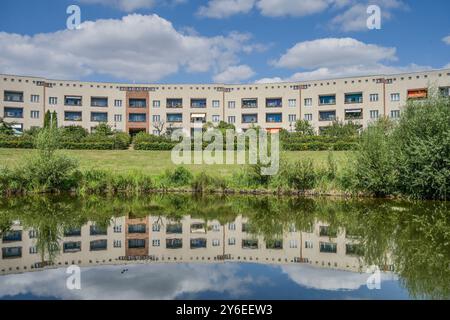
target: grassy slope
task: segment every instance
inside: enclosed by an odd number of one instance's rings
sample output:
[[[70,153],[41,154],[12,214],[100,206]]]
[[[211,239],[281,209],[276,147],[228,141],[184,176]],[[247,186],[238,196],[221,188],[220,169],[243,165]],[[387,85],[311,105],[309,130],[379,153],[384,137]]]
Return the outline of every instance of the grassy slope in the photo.
[[[151,175],[157,175],[168,169],[177,167],[171,160],[171,153],[168,151],[137,151],[133,150],[117,151],[93,151],[89,150],[77,151],[68,150],[63,152],[78,159],[82,168],[95,168],[122,172],[138,170]],[[35,150],[15,149],[0,149],[0,166],[13,166],[21,161],[31,154]],[[229,175],[243,167],[242,165],[190,165],[186,167],[194,172],[199,172],[204,171],[210,174]],[[285,152],[286,159],[293,160],[304,158],[309,158],[313,160],[316,165],[320,166],[326,164],[328,153],[327,151],[307,151],[303,152]],[[339,168],[346,160],[350,152],[334,152],[334,156],[337,162]]]

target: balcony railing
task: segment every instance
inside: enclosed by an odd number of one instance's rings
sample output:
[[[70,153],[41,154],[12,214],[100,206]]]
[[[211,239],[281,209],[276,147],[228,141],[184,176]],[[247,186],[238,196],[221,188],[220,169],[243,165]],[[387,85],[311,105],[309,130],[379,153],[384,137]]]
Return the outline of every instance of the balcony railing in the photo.
[[[336,112],[334,111],[325,111],[323,112],[319,112],[319,121],[334,121],[336,118]]]
[[[330,243],[320,242],[319,246],[320,248],[320,252],[325,253],[336,253],[337,251],[337,245],[334,243]]]
[[[206,99],[192,99],[191,102],[191,108],[206,108],[207,104],[207,103]]]
[[[4,94],[4,101],[11,102],[23,102],[23,92],[17,92],[5,91]]]
[[[98,226],[91,225],[93,226],[90,226],[90,235],[93,236],[103,235],[107,235],[107,228]]]
[[[81,242],[68,242],[63,244],[63,252],[66,253],[80,252],[81,250]]]
[[[142,249],[146,247],[146,240],[144,239],[129,239],[128,242],[128,248],[133,249]]]
[[[2,248],[2,258],[5,259],[21,258],[22,256],[22,247],[9,247],[7,248]]]
[[[145,108],[147,107],[147,103],[146,99],[129,99],[129,107],[132,108]]]
[[[243,115],[242,118],[242,123],[256,123],[258,122],[258,118],[257,115]]]
[[[138,224],[136,225],[129,225],[128,228],[128,233],[133,234],[145,234],[146,232],[146,225],[144,224]]]
[[[166,233],[169,234],[181,234],[182,232],[182,224],[168,224],[166,228]]]
[[[355,109],[353,110],[345,110],[345,120],[358,120],[363,119],[363,113],[362,109]]]
[[[167,99],[166,103],[166,107],[169,108],[182,108],[183,100],[181,99]]]
[[[67,106],[82,106],[82,98],[80,97],[70,97],[66,96],[64,100],[64,104]]]
[[[64,230],[64,237],[77,237],[81,236],[81,228],[69,228]]]
[[[206,248],[207,246],[207,239],[203,238],[198,238],[200,239],[191,239],[190,242],[190,248],[193,249]]]
[[[23,118],[23,108],[11,108],[5,107],[4,110],[4,117],[7,118]]]
[[[258,106],[258,104],[257,99],[243,99],[242,102],[242,108],[257,108]]]
[[[250,239],[252,240],[242,240],[242,248],[245,249],[258,249],[258,240]]]
[[[182,239],[167,239],[166,242],[166,248],[169,249],[178,249],[182,248]]]
[[[107,240],[95,240],[90,242],[90,251],[94,251],[107,250]]]
[[[18,242],[22,241],[22,231],[11,231],[7,232],[3,235],[2,240],[4,242]]]
[[[336,103],[336,97],[335,95],[331,95],[329,96],[319,96],[319,105],[335,105]]]
[[[91,98],[91,107],[108,107],[108,98]]]
[[[363,95],[361,94],[346,94],[345,97],[345,102],[346,104],[361,103],[363,102]]]
[[[276,98],[272,99],[266,99],[266,107],[269,108],[281,108],[282,106],[282,99],[280,98]]]

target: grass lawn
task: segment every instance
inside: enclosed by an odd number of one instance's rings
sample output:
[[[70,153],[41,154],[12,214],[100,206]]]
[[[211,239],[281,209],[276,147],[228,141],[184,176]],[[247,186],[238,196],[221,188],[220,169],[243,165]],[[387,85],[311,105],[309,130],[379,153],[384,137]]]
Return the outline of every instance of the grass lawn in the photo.
[[[157,175],[163,172],[167,169],[175,168],[177,166],[171,162],[171,151],[140,151],[130,150],[118,151],[74,150],[64,150],[63,153],[78,159],[82,169],[87,168],[95,168],[122,172],[138,170],[151,175]],[[22,161],[32,154],[36,150],[18,149],[0,149],[0,166],[14,166]],[[187,165],[186,167],[194,173],[204,171],[209,174],[226,175],[230,175],[244,166],[235,164],[233,165]],[[304,151],[300,152],[290,151],[282,153],[288,160],[294,160],[304,158],[311,158],[318,167],[327,163],[328,151]],[[351,152],[340,151],[333,153],[339,167],[344,163]]]

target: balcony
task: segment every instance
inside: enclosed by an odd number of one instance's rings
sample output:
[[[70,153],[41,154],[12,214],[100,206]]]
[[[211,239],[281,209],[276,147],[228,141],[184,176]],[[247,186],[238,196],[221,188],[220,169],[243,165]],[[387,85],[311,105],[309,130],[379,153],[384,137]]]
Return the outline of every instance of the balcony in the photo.
[[[336,103],[336,96],[334,95],[322,95],[320,96],[319,97],[319,105],[335,105]]]
[[[108,107],[108,98],[106,97],[91,97],[91,107]]]
[[[92,236],[107,235],[107,229],[108,228],[99,226],[91,225],[90,228],[90,235]]]
[[[191,114],[191,123],[206,123],[206,114],[204,113],[198,114]]]
[[[282,98],[269,98],[267,99],[266,100],[266,107],[269,108],[281,108],[282,106]]]
[[[147,100],[145,99],[129,99],[129,107],[132,108],[146,108],[147,106]]]
[[[82,97],[80,96],[65,96],[64,100],[64,104],[67,106],[82,106]]]
[[[242,241],[242,248],[245,249],[258,249],[258,240],[254,239],[245,239],[243,240]]]
[[[167,114],[167,122],[172,123],[178,123],[183,122],[183,115],[181,113],[178,113],[174,114]]]
[[[320,111],[319,114],[319,121],[334,121],[336,118],[336,111]]]
[[[2,258],[4,259],[8,259],[21,258],[22,256],[22,247],[10,247],[6,248],[2,248]]]
[[[80,237],[81,235],[81,228],[68,228],[64,230],[64,237]]]
[[[190,242],[190,248],[193,249],[206,248],[207,246],[207,239],[205,238],[198,238],[196,239],[191,239]]]
[[[146,246],[146,240],[144,239],[129,239],[128,242],[128,248],[131,249],[144,249]]]
[[[345,120],[358,120],[363,119],[363,113],[362,109],[346,109],[345,112]]]
[[[337,244],[334,243],[320,242],[320,252],[323,253],[337,253]]]
[[[269,123],[281,123],[282,121],[282,114],[280,113],[270,113],[266,114],[266,122]]]
[[[182,234],[182,225],[181,223],[179,224],[168,224],[166,228],[166,234]]]
[[[145,224],[136,224],[132,225],[129,225],[128,228],[128,233],[131,234],[144,234],[148,231],[146,231],[147,228]]]
[[[183,99],[167,99],[166,102],[166,107],[169,108],[182,108],[183,103]]]
[[[67,121],[82,121],[82,112],[65,112],[64,115],[64,120]]]
[[[182,247],[182,239],[167,239],[166,242],[166,248],[169,249],[181,249]]]
[[[281,240],[270,240],[266,242],[266,249],[278,250],[282,250],[283,248],[283,241]]]
[[[5,107],[4,110],[4,118],[23,118],[23,108],[19,108]]]
[[[95,240],[90,242],[90,251],[98,251],[107,250],[107,240]]]
[[[63,244],[63,252],[65,253],[69,253],[80,252],[81,250],[81,242],[67,242]]]
[[[193,233],[206,233],[206,231],[205,224],[201,223],[193,223],[195,224],[191,224],[190,232]]]
[[[256,114],[246,114],[242,115],[242,123],[246,124],[257,123],[258,121],[258,115]]]
[[[206,108],[207,104],[207,100],[205,99],[191,99],[191,108]]]
[[[18,242],[22,241],[22,231],[9,231],[4,233],[2,239],[3,243]]]
[[[335,237],[337,236],[337,232],[334,230],[333,230],[328,226],[320,226],[319,230],[319,234],[322,238],[323,236],[330,237],[336,238]]]
[[[409,100],[413,100],[426,99],[428,95],[428,90],[426,89],[416,89],[412,90],[408,90],[407,95],[407,99]]]
[[[146,122],[147,117],[146,114],[131,113],[130,115],[129,113],[129,122],[138,123]]]
[[[4,101],[11,102],[23,102],[23,92],[9,91],[4,91]]]
[[[91,112],[91,122],[108,122],[108,113]]]
[[[363,101],[363,94],[361,93],[348,93],[350,94],[345,94],[345,104],[349,104],[362,103]]]
[[[242,99],[242,108],[257,108],[258,106],[258,100],[256,99]]]

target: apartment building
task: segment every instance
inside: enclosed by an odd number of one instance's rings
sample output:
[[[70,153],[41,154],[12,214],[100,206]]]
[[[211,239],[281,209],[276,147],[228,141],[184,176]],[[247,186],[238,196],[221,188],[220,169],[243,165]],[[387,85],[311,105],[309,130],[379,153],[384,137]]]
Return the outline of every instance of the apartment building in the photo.
[[[217,125],[221,120],[235,125],[238,131],[244,131],[253,125],[258,125],[270,132],[277,131],[283,128],[293,132],[297,120],[304,119],[310,122],[318,132],[323,128],[331,124],[333,120],[352,121],[364,127],[381,116],[387,116],[395,119],[399,117],[403,107],[408,99],[422,99],[428,96],[430,88],[438,89],[444,96],[450,96],[450,69],[445,69],[404,74],[351,77],[347,78],[289,83],[228,85],[222,84],[150,84],[145,85],[51,80],[42,78],[6,75],[0,75],[0,117],[11,123],[18,132],[43,125],[45,111],[56,111],[59,126],[79,125],[91,131],[101,122],[108,123],[112,128],[132,134],[142,131],[158,135],[168,129],[183,129],[188,136],[201,129],[204,123],[209,122]]]
[[[61,238],[55,245],[55,259],[50,264],[46,254],[43,261],[37,242],[39,235],[37,230],[24,228],[17,221],[10,231],[3,234],[0,240],[0,275],[7,274],[37,271],[47,268],[59,268],[75,264],[80,266],[119,265],[142,263],[213,263],[236,262],[286,265],[302,263],[318,267],[358,272],[365,271],[366,265],[359,254],[360,250],[358,237],[343,230],[332,230],[327,223],[316,221],[311,230],[297,230],[293,224],[284,234],[269,239],[255,232],[246,217],[239,216],[233,221],[223,224],[216,220],[207,221],[189,216],[184,216],[180,221],[158,216],[149,216],[141,218],[124,217],[114,218],[109,226],[100,226],[90,222],[80,228],[72,229],[65,229]],[[392,265],[381,266],[384,271],[393,271]]]

